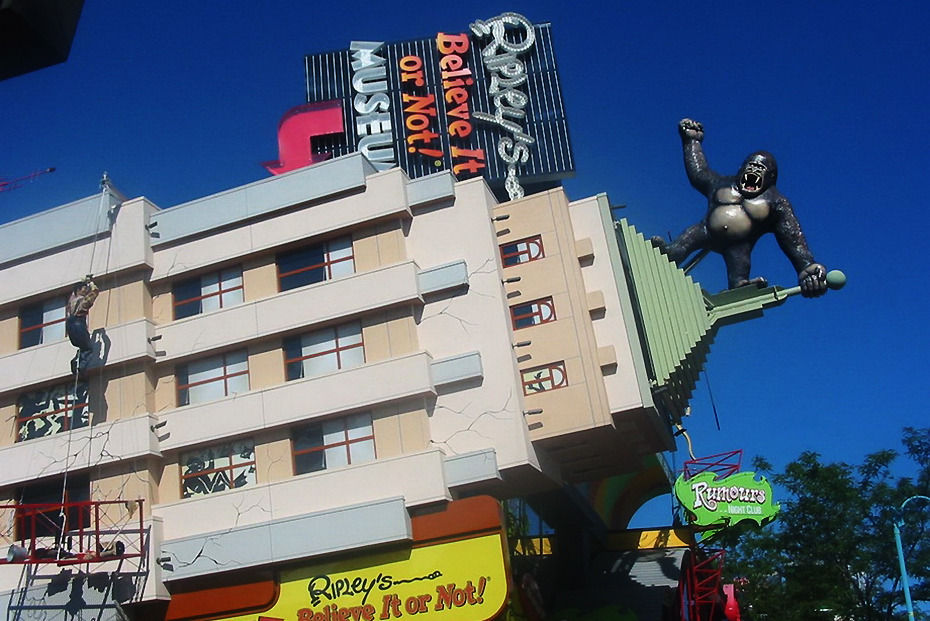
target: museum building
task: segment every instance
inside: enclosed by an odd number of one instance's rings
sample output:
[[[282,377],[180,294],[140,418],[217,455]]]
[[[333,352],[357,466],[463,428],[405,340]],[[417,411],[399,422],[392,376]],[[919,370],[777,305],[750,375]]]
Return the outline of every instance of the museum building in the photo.
[[[499,501],[523,497],[560,532],[564,555],[605,529],[622,528],[644,499],[668,490],[669,481],[655,454],[674,448],[668,422],[680,416],[694,382],[675,374],[689,367],[688,354],[707,332],[681,310],[663,326],[650,328],[649,296],[679,286],[701,306],[699,289],[623,222],[615,222],[605,194],[570,202],[560,187],[499,204],[481,176],[461,182],[445,171],[411,180],[399,167],[379,172],[357,152],[163,210],[144,198],[126,198],[105,181],[101,193],[0,227],[0,525],[9,554],[0,567],[0,596],[9,612],[99,607],[99,618],[211,618],[337,615],[347,608],[389,619],[437,610],[462,619],[495,618],[512,594],[509,557]],[[101,290],[87,317],[95,348],[87,375],[70,373],[75,349],[65,335],[65,307],[73,285],[89,273]],[[630,497],[614,497],[606,516],[583,491],[616,477],[641,478]],[[681,352],[668,374],[661,371],[672,350]],[[442,547],[468,544],[480,547],[456,554]]]

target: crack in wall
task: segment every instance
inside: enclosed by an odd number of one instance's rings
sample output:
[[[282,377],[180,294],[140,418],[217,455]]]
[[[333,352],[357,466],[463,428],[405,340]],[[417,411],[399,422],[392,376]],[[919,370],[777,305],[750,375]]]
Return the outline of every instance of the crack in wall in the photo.
[[[190,567],[202,559],[210,562],[217,567],[226,567],[229,563],[224,561],[220,561],[207,554],[206,549],[208,545],[215,544],[219,538],[225,533],[219,533],[204,538],[200,548],[194,556],[188,561],[181,560],[175,552],[167,551],[168,556],[176,560],[178,568]],[[216,547],[223,548],[218,543]]]
[[[220,561],[206,552],[207,548],[212,545],[216,547],[218,551],[223,549],[221,538],[233,532],[239,525],[241,519],[252,510],[257,509],[271,516],[273,511],[264,507],[260,498],[247,506],[243,506],[247,499],[243,499],[232,505],[236,515],[233,526],[217,533],[204,537],[199,550],[190,560],[182,560],[176,552],[167,551],[168,556],[176,560],[178,568],[191,567],[203,558],[218,567],[225,567],[234,565],[234,560]]]
[[[240,519],[245,515],[254,509],[257,509],[261,512],[266,514],[270,517],[273,517],[273,511],[263,506],[261,500],[257,500],[252,504],[246,507],[242,507],[246,499],[242,499],[238,504],[234,504],[233,507],[236,511],[236,516],[233,528],[235,528],[239,526]],[[227,531],[227,532],[231,532],[232,528]]]
[[[425,322],[431,319],[435,319],[441,316],[446,316],[458,322],[461,329],[467,334],[469,333],[469,327],[477,327],[479,324],[472,322],[449,311],[449,308],[458,300],[452,300],[437,312],[429,315],[424,314],[421,318],[421,323]]]
[[[471,422],[464,428],[455,431],[442,440],[430,440],[434,444],[447,447],[452,454],[459,454],[459,451],[453,448],[453,441],[463,434],[473,433],[478,437],[487,441],[493,446],[495,438],[482,433],[475,429],[482,420],[488,418],[500,421],[510,421],[513,417],[510,407],[515,394],[512,386],[501,408],[487,409],[475,415],[467,412],[475,405],[473,401],[468,401],[462,408],[457,410],[448,406],[438,403],[434,406],[434,410],[444,410],[459,417],[471,418]]]

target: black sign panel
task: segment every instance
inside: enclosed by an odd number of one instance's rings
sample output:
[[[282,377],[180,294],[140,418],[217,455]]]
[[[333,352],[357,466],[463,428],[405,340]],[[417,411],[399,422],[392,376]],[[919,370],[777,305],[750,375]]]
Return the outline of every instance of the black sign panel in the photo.
[[[315,137],[312,146],[313,153],[338,156],[361,150],[379,170],[399,165],[412,178],[450,169],[459,180],[482,175],[501,198],[513,198],[555,185],[575,171],[549,23],[533,25],[519,14],[506,13],[491,19],[476,21],[463,32],[439,33],[433,38],[394,43],[354,41],[347,50],[306,56],[307,102],[339,101],[342,106],[344,133]]]

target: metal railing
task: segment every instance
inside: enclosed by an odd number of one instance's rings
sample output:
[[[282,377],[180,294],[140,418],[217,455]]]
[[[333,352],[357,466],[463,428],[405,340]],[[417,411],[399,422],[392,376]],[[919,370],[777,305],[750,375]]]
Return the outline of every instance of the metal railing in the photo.
[[[83,501],[59,503],[13,504],[0,504],[0,512],[12,511],[15,526],[14,543],[10,546],[5,558],[0,558],[0,564],[29,564],[52,563],[63,565],[94,563],[142,557],[146,554],[143,515],[143,499],[130,500]]]

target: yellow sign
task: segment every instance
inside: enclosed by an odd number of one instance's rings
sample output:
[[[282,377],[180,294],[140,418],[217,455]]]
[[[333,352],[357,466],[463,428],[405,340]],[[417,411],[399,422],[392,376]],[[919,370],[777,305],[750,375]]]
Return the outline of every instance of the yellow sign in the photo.
[[[449,621],[479,621],[494,618],[506,604],[508,588],[503,546],[500,533],[453,542],[373,555],[285,571],[281,573],[279,598],[267,612],[233,617],[225,621],[386,621],[396,619],[441,619]]]

